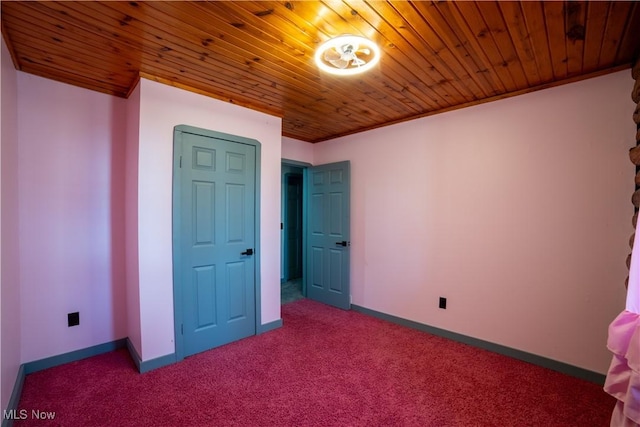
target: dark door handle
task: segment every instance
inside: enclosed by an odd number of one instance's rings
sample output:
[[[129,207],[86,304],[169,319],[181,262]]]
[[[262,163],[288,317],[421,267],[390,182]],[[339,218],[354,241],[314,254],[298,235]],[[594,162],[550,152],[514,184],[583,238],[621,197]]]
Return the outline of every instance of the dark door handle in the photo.
[[[338,246],[342,246],[345,247],[350,245],[350,242],[344,241],[340,241],[342,242],[336,242],[337,247]]]
[[[254,254],[254,253],[253,249],[247,249],[246,251],[241,253],[241,255],[245,255],[249,256]]]

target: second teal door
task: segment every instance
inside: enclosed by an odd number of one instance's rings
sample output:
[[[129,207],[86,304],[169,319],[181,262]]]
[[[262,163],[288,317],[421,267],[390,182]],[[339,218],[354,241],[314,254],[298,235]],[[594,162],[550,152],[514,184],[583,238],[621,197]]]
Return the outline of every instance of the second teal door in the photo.
[[[350,308],[350,187],[350,162],[342,162],[310,167],[307,171],[308,216],[306,252],[306,271],[307,296],[312,299],[344,309]]]

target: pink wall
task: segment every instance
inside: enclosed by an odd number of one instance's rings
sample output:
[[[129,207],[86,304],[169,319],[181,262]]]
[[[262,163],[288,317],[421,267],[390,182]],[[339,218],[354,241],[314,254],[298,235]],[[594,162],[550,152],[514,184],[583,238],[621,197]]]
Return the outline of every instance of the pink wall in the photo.
[[[0,124],[1,128],[0,165],[0,261],[0,331],[1,335],[0,352],[0,411],[6,409],[14,386],[20,364],[21,329],[20,314],[19,233],[18,188],[18,133],[17,110],[17,73],[14,68],[3,38],[1,44],[1,111]]]
[[[352,161],[352,295],[354,304],[554,359],[605,374],[611,358],[606,346],[608,324],[624,308],[624,283],[631,225],[634,168],[628,159],[628,149],[634,145],[635,130],[631,117],[634,107],[630,99],[632,84],[629,71],[623,72],[392,126],[315,145],[313,157],[316,164],[345,160]],[[437,309],[439,296],[448,297],[448,310]]]
[[[279,235],[280,203],[281,119],[258,112],[147,80],[142,79],[140,85],[140,126],[138,176],[139,277],[142,350],[141,356],[144,362],[174,352],[172,265],[171,209],[173,137],[173,126],[184,124],[255,139],[261,143],[262,151],[261,176],[261,248],[261,318],[263,325],[280,319],[279,269],[280,261]]]
[[[125,208],[125,237],[126,296],[127,308],[127,331],[129,340],[140,356],[142,352],[140,306],[139,264],[138,259],[139,254],[138,247],[138,164],[139,158],[138,154],[140,121],[140,86],[138,85],[127,100],[126,110],[127,114],[126,133],[126,146],[124,172],[126,187],[124,192]]]
[[[20,258],[21,292],[22,362],[27,362],[88,347],[127,336],[126,325],[124,258],[124,164],[126,104],[124,100],[18,72],[18,101]],[[67,328],[67,312],[80,311],[80,326]]]
[[[286,137],[282,137],[282,159],[293,160],[313,164],[314,162],[314,144],[301,141]]]
[[[174,352],[171,256],[171,166],[173,126],[186,124],[256,139],[262,143],[261,196],[261,322],[265,324],[280,319],[279,284],[280,161],[282,157],[318,164],[348,159],[352,161],[352,295],[355,304],[555,359],[604,373],[611,357],[605,347],[607,325],[623,307],[627,241],[631,231],[633,168],[626,153],[633,144],[631,82],[628,71],[313,145],[281,137],[281,119],[146,80],[127,101],[24,74],[6,70],[6,52],[3,48],[2,79],[2,360],[2,404],[14,379],[5,380],[5,372],[14,373],[18,362],[27,362],[128,336],[145,361]],[[66,327],[66,312],[81,312],[81,326]],[[447,311],[436,308],[439,295],[450,299]],[[21,342],[18,328],[23,334],[21,349],[5,345],[5,340]],[[17,115],[10,105],[19,92]]]

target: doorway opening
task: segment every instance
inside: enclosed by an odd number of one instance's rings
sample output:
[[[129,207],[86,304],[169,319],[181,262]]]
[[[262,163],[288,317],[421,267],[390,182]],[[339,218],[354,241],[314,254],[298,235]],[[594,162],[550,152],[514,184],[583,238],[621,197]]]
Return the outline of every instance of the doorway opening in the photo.
[[[304,297],[347,310],[351,307],[350,280],[350,161],[337,162],[315,166],[282,159],[281,250],[281,304]]]
[[[281,235],[281,304],[292,302],[305,297],[304,286],[303,250],[304,230],[304,183],[305,165],[283,161],[281,169],[282,181]]]

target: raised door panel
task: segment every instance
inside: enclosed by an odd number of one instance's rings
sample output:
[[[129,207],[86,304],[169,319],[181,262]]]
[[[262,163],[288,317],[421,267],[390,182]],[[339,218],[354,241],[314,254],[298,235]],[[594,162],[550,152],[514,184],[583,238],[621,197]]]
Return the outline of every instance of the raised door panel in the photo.
[[[246,285],[247,273],[247,266],[245,261],[227,263],[227,279],[228,311],[227,322],[232,322],[248,318],[247,317]]]
[[[193,296],[195,300],[194,306],[196,307],[196,322],[195,329],[199,331],[205,328],[215,327],[217,324],[217,309],[216,274],[214,265],[196,267],[193,270],[193,285],[194,289]]]

